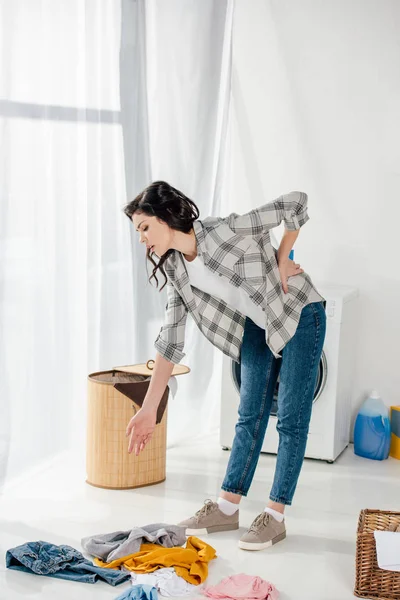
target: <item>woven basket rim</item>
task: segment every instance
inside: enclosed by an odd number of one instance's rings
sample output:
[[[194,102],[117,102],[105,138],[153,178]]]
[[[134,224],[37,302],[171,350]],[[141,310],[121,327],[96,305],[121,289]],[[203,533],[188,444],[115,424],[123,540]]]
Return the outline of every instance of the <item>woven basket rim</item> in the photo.
[[[387,530],[379,527],[382,523],[391,522],[393,516],[395,521],[400,521],[400,511],[396,511],[377,509],[362,509],[359,515],[356,546],[356,569],[355,578],[354,595],[361,598],[377,600],[400,600],[400,572],[381,570],[377,564],[376,549],[376,545],[374,539],[374,532],[380,530]]]
[[[365,522],[367,515],[376,514],[399,516],[400,518],[400,511],[393,511],[377,509],[362,509],[360,512],[358,524],[357,534],[361,534],[368,533],[363,531],[363,526]],[[370,533],[367,534],[370,535]]]
[[[130,373],[126,373],[119,371],[115,369],[109,369],[105,370],[91,373],[87,376],[87,379],[101,385],[114,385],[112,381],[102,381],[94,378],[97,376],[112,373],[117,373],[135,377],[144,377],[139,381],[142,382],[150,379],[150,376],[141,375],[141,374]],[[134,382],[134,380],[131,381]]]

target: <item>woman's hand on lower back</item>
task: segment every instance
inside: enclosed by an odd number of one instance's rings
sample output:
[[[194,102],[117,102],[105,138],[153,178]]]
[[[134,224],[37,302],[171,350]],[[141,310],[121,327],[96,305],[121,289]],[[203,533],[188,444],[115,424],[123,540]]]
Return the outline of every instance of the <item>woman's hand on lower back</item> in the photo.
[[[305,271],[301,268],[300,264],[296,263],[292,260],[288,259],[287,272],[289,277],[303,273]]]
[[[288,278],[300,274],[304,272],[304,271],[299,264],[287,258],[288,259],[282,259],[278,261],[278,266],[283,290],[285,294],[288,292]]]
[[[156,424],[157,410],[153,408],[146,408],[144,405],[131,419],[126,430],[126,437],[130,436],[128,451],[130,454],[134,448],[136,456],[142,451],[151,438],[155,428]]]

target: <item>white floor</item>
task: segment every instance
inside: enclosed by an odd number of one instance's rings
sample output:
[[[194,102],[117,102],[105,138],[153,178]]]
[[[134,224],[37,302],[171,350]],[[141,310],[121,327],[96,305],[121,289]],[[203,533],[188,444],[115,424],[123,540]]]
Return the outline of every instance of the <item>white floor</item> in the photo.
[[[6,600],[37,598],[42,600],[99,599],[116,598],[130,583],[113,588],[102,582],[91,585],[35,576],[5,569],[5,551],[26,541],[43,540],[59,544],[68,544],[80,550],[80,539],[86,535],[123,529],[158,521],[174,523],[194,513],[206,498],[216,498],[229,455],[220,448],[216,438],[211,438],[168,450],[167,479],[163,484],[129,491],[108,491],[85,485],[82,461],[72,456],[64,458],[46,470],[6,490],[0,499],[0,598]],[[218,557],[210,565],[208,584],[214,584],[226,576],[241,572],[260,576],[273,582],[279,590],[281,600],[347,600],[353,598],[356,527],[359,512],[361,508],[400,509],[400,462],[392,459],[382,462],[371,461],[354,456],[351,445],[334,465],[310,460],[305,461],[293,505],[287,512],[287,539],[263,552],[247,552],[237,548],[237,540],[264,505],[274,472],[275,458],[269,455],[261,456],[250,495],[242,501],[240,531],[215,534],[205,538],[217,551]]]

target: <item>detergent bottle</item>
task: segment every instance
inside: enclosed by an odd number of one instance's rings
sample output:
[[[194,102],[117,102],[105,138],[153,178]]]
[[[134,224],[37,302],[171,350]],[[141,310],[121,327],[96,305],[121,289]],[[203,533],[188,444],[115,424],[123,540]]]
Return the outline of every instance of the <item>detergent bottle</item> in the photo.
[[[388,409],[376,391],[373,391],[361,407],[356,418],[354,430],[354,451],[356,455],[376,460],[383,460],[388,458],[391,438],[391,430]]]

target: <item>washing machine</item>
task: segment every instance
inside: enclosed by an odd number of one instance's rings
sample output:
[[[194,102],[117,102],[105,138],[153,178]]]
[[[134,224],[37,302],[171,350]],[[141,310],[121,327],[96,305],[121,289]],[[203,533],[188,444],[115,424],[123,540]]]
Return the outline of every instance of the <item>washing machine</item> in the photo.
[[[318,289],[326,300],[327,329],[323,352],[320,362],[318,376],[315,389],[312,414],[305,457],[333,462],[349,444],[354,366],[357,323],[357,306],[358,290],[349,287],[329,285],[319,285]],[[220,445],[225,449],[231,448],[235,430],[239,401],[240,377],[240,365],[224,354],[221,393],[220,434]],[[268,425],[261,452],[277,453],[279,438],[276,428],[277,420],[277,399],[279,388],[278,378]]]

